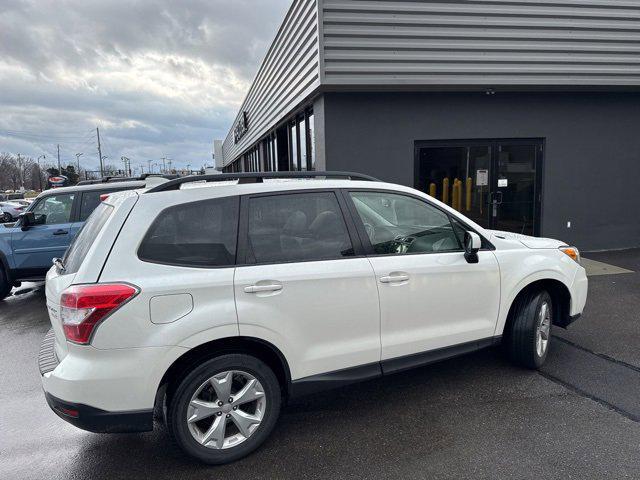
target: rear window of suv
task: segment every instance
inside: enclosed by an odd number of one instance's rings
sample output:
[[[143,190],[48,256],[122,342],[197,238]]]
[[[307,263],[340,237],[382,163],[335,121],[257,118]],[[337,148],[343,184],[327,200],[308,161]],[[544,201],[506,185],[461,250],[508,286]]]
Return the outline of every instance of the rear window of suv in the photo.
[[[145,236],[138,251],[138,257],[144,261],[162,264],[201,267],[220,267],[234,265],[235,261],[239,210],[239,196],[222,198],[189,203],[167,208],[158,215]]]
[[[114,207],[105,203],[101,203],[91,214],[70,246],[64,258],[65,274],[71,274],[77,272],[84,259],[99,233],[113,212]]]

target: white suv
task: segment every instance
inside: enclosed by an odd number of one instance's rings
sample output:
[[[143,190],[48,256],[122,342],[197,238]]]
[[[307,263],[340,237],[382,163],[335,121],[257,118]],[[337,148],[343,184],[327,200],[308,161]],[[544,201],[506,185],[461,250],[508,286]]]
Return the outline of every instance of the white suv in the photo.
[[[162,412],[168,429],[185,452],[207,463],[218,464],[236,460],[258,447],[272,431],[283,402],[292,397],[393,373],[503,342],[512,360],[525,367],[540,368],[548,353],[551,325],[565,327],[581,313],[587,296],[587,279],[576,249],[554,240],[486,230],[451,208],[420,191],[354,174],[313,172],[216,175],[180,178],[149,189],[112,194],[96,209],[63,258],[47,274],[46,297],[53,329],[43,342],[39,362],[47,402],[58,415],[78,427],[95,432],[151,431],[155,413]],[[304,180],[279,180],[275,177],[309,177]]]

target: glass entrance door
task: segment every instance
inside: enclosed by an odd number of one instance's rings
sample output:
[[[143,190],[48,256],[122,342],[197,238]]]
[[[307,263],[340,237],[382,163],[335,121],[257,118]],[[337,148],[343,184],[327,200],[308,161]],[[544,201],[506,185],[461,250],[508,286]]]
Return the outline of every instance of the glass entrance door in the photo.
[[[495,229],[521,233],[527,235],[534,235],[538,233],[536,226],[537,222],[537,208],[538,190],[537,186],[538,156],[541,149],[541,143],[527,143],[517,142],[511,143],[507,141],[495,144],[493,185],[491,199],[491,226]]]
[[[484,227],[532,235],[539,235],[540,187],[542,156],[542,140],[492,140],[437,142],[417,142],[415,150],[416,172],[416,188],[428,193],[451,206]]]

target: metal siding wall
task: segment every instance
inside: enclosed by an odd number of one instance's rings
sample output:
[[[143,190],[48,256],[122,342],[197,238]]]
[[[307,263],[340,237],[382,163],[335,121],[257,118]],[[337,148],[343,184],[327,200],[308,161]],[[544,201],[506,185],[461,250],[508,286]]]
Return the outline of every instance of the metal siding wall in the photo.
[[[278,121],[319,86],[318,11],[316,0],[295,0],[292,5],[273,43],[262,64],[231,128],[223,144],[224,165],[228,164],[259,139]],[[249,130],[236,145],[234,141],[234,128],[244,111],[248,112]]]
[[[425,0],[324,0],[322,4],[323,84],[336,85],[494,85],[627,86],[640,84],[640,0],[475,0],[447,1]]]

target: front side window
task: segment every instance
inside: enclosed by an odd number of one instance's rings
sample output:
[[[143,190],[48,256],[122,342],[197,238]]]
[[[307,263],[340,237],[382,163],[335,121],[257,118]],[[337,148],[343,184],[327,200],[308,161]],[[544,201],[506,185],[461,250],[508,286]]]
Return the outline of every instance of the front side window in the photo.
[[[448,215],[430,204],[412,197],[399,194],[383,192],[351,192],[350,194],[374,250],[375,254],[396,254],[427,253],[457,251],[462,249],[461,243],[453,228]]]
[[[48,225],[57,224],[69,223],[70,221],[74,197],[74,194],[61,194],[48,196],[42,199],[35,205],[31,211],[33,212],[38,222],[41,222]]]
[[[218,267],[235,265],[239,201],[238,197],[228,197],[184,204],[168,208],[160,213],[145,236],[138,251],[140,260],[163,264],[202,267]]]
[[[276,263],[323,260],[353,256],[354,252],[342,213],[334,193],[327,192],[279,195],[251,198],[249,202],[248,249],[248,261],[252,263]]]

